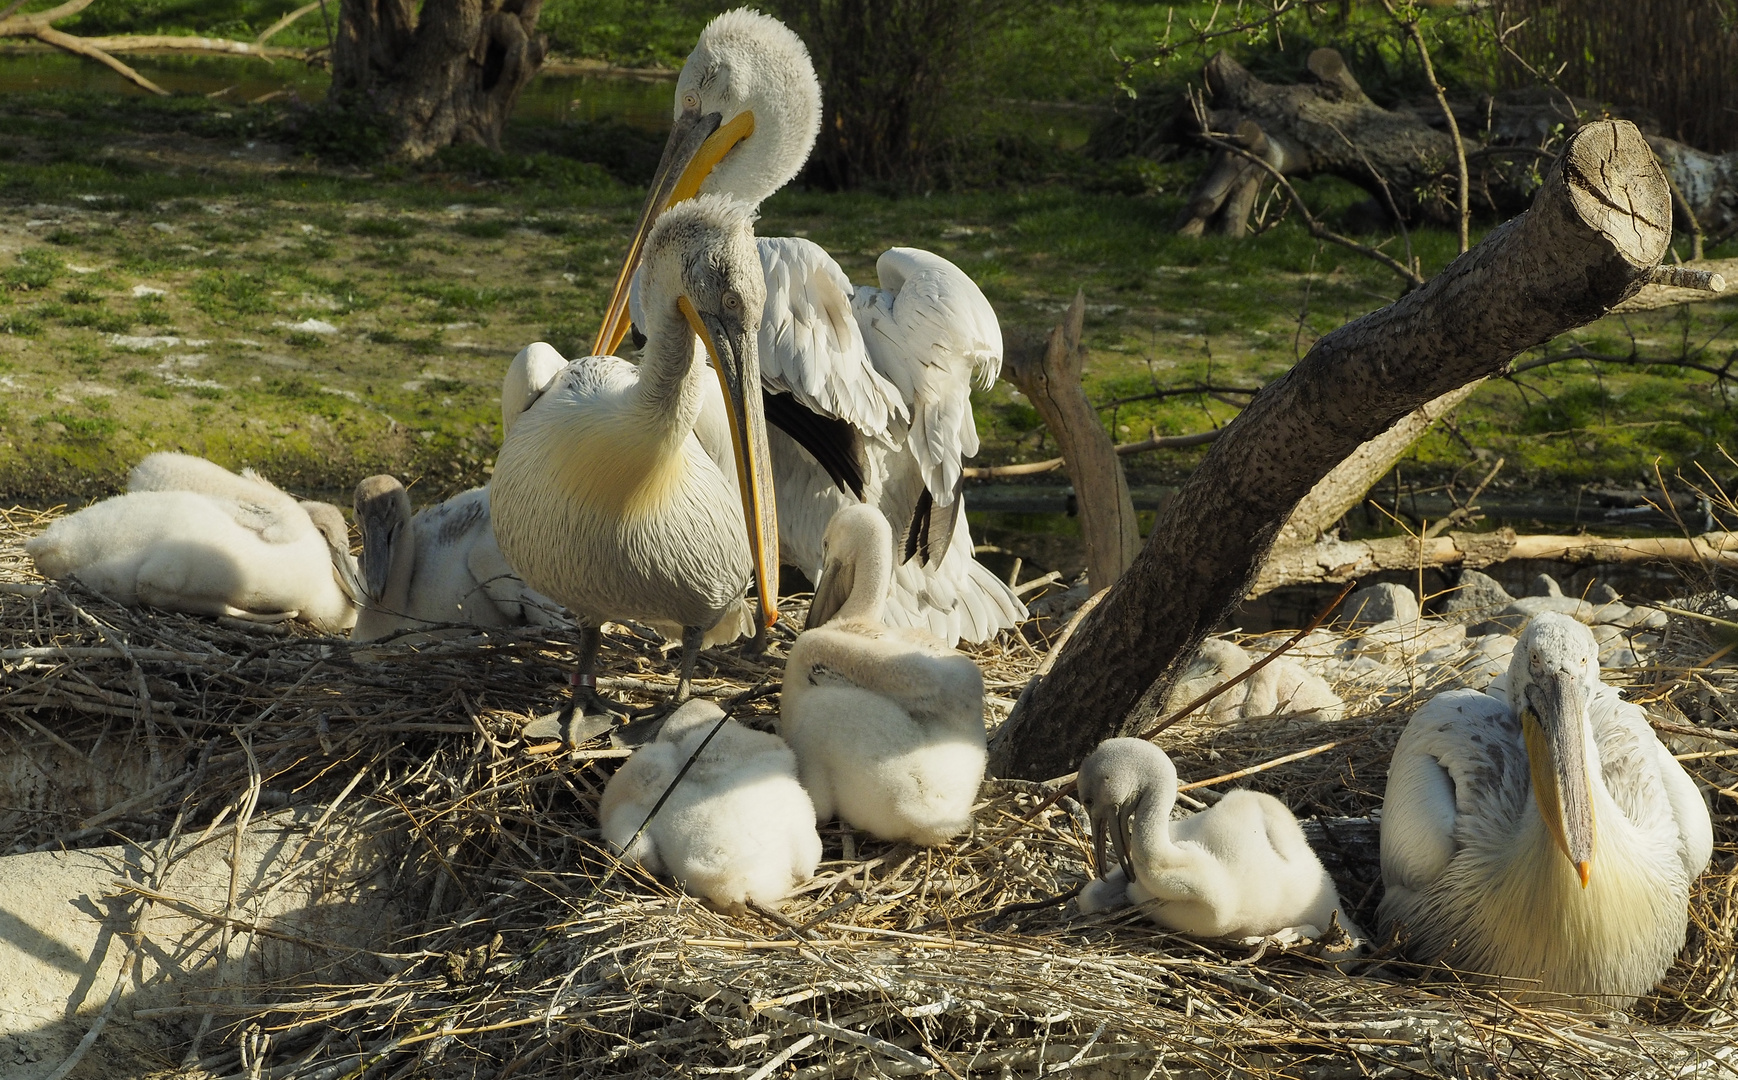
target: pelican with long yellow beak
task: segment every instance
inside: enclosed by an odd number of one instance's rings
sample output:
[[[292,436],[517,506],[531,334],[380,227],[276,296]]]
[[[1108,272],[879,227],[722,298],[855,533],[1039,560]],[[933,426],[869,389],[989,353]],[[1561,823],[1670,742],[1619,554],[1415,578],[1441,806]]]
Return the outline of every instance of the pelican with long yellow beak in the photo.
[[[490,486],[495,537],[508,561],[528,585],[566,606],[585,625],[576,690],[596,704],[593,672],[602,621],[622,618],[680,631],[684,651],[677,699],[687,698],[696,657],[709,632],[716,639],[775,622],[778,540],[761,397],[757,339],[765,291],[752,235],[752,207],[727,197],[705,195],[664,214],[645,239],[646,344],[638,367],[612,356],[589,356],[560,366],[552,348],[539,342],[517,356],[504,382],[503,402],[523,403],[510,420]],[[715,377],[727,407],[727,431],[710,430],[700,411]],[[758,620],[749,620],[743,594],[751,581],[758,592]]]
[[[758,247],[768,297],[761,328],[760,357],[783,559],[818,581],[827,525],[841,508],[863,501],[877,507],[893,526],[894,558],[885,615],[891,626],[926,629],[950,646],[961,638],[983,641],[1026,615],[1008,585],[975,561],[961,494],[962,459],[978,452],[978,439],[970,401],[971,385],[990,386],[1000,369],[1003,347],[996,313],[969,275],[941,256],[911,248],[891,248],[877,260],[878,286],[854,287],[832,256],[805,238],[759,238]],[[722,193],[757,205],[796,175],[810,154],[821,123],[821,89],[807,50],[797,35],[777,20],[746,8],[721,13],[706,26],[677,80],[672,130],[593,349],[600,354],[615,352],[635,320],[633,293],[644,237],[659,215],[697,193]]]
[[[1397,929],[1405,954],[1422,963],[1444,962],[1465,978],[1492,982],[1531,1001],[1624,1009],[1659,982],[1685,942],[1691,887],[1710,861],[1713,836],[1708,808],[1694,782],[1652,731],[1641,709],[1600,681],[1597,644],[1589,628],[1563,614],[1537,615],[1520,637],[1508,672],[1483,691],[1460,690],[1438,695],[1413,716],[1395,748],[1384,800],[1380,842],[1385,894],[1378,911],[1382,935]]]

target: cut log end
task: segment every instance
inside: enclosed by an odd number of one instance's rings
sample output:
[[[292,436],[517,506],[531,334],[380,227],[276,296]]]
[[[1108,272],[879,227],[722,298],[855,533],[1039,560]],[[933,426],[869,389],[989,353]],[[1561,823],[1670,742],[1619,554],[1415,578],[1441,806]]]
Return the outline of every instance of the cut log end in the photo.
[[[1575,211],[1586,224],[1605,236],[1619,256],[1638,268],[1657,264],[1668,248],[1671,236],[1672,210],[1669,186],[1655,157],[1639,130],[1628,121],[1610,120],[1587,125],[1568,142],[1562,162],[1563,174]]]

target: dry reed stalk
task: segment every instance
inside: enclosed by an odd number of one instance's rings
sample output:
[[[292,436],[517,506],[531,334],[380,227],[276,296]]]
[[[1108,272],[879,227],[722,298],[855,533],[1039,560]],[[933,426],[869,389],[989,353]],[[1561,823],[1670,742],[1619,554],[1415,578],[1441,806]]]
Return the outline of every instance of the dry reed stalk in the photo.
[[[971,835],[935,850],[880,843],[826,825],[821,870],[776,913],[727,917],[612,857],[597,837],[597,801],[621,754],[600,740],[579,748],[526,745],[520,728],[562,704],[569,635],[514,631],[360,648],[295,632],[280,640],[189,617],[128,610],[70,588],[40,587],[16,545],[48,519],[14,510],[0,530],[0,711],[0,736],[33,801],[0,806],[0,841],[8,851],[161,839],[173,831],[227,848],[265,811],[300,806],[316,824],[285,877],[324,874],[363,838],[397,837],[389,857],[406,923],[376,953],[343,956],[349,980],[231,987],[153,1017],[195,1027],[210,1016],[196,1065],[206,1075],[293,1080],[343,1077],[798,1076],[1088,1077],[1551,1074],[1615,1077],[1706,1068],[1734,1057],[1731,1006],[1738,949],[1737,820],[1731,800],[1716,804],[1717,866],[1696,891],[1691,947],[1632,1022],[1515,1007],[1478,989],[1301,945],[1196,942],[1163,932],[1132,912],[1083,918],[1062,898],[1089,878],[1090,841],[1078,805],[1063,799],[993,846],[981,842],[1024,820],[1052,791],[1040,784],[988,782]],[[1235,782],[1278,794],[1301,815],[1357,922],[1371,926],[1379,892],[1374,820],[1392,747],[1409,714],[1438,685],[1340,689],[1351,718],[1333,723],[1294,717],[1217,727],[1185,719],[1163,741],[1185,779],[1242,774]],[[1630,672],[1689,754],[1738,740],[1738,666],[1695,666],[1720,645],[1718,625],[1675,617],[1658,666]],[[611,629],[601,661],[626,696],[650,704],[673,685],[674,657],[630,631]],[[702,660],[700,687],[726,698],[778,673],[791,633],[781,626],[766,658],[719,649]],[[993,695],[1026,685],[1042,653],[1008,635],[974,651]],[[201,908],[176,895],[173,872],[131,899],[170,908],[252,941],[265,932],[219,902]],[[1685,763],[1703,781],[1738,800],[1731,758],[1699,757]],[[765,729],[776,716],[777,694],[744,700],[737,719]],[[155,731],[145,728],[141,687],[149,696]]]

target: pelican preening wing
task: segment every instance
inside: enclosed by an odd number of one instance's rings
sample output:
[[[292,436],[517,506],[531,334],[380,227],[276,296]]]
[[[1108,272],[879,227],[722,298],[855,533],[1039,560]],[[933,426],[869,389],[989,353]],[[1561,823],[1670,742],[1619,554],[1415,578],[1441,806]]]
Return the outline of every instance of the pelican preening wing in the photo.
[[[971,277],[946,258],[918,248],[892,247],[876,261],[880,288],[858,287],[852,302],[875,369],[895,384],[911,410],[909,442],[923,468],[924,483],[939,504],[951,503],[958,485],[962,458],[976,455],[979,445],[969,398],[972,382],[987,389],[999,375],[1003,355],[1003,340],[993,308]]]

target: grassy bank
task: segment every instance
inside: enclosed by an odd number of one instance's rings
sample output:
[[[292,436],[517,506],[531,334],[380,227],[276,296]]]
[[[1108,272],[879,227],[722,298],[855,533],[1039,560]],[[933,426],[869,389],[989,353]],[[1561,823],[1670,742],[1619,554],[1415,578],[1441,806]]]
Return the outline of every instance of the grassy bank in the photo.
[[[326,168],[265,136],[279,120],[264,110],[204,101],[13,93],[0,98],[0,494],[37,502],[111,491],[131,464],[150,449],[184,448],[233,465],[256,464],[302,489],[336,491],[381,468],[421,478],[421,499],[485,480],[498,437],[497,381],[514,351],[541,337],[571,352],[589,342],[642,194],[601,164],[548,154],[455,154],[428,171],[367,171]],[[1049,326],[1078,286],[1089,301],[1089,392],[1119,439],[1200,430],[1234,416],[1234,406],[1203,393],[1112,403],[1192,386],[1256,387],[1278,376],[1321,334],[1394,298],[1396,280],[1365,260],[1317,243],[1290,221],[1248,241],[1180,239],[1168,232],[1191,168],[1178,164],[1148,179],[1157,195],[1086,194],[1060,186],[915,198],[787,192],[766,204],[762,232],[806,235],[831,250],[854,280],[872,280],[874,257],[893,243],[923,245],[952,258],[982,283],[1006,325]],[[1501,453],[1514,480],[1543,485],[1635,479],[1659,457],[1669,470],[1702,461],[1723,472],[1716,448],[1734,434],[1727,392],[1712,379],[1674,369],[1599,369],[1578,361],[1489,385],[1417,451],[1421,464],[1445,471]],[[1716,303],[1599,323],[1572,337],[1602,351],[1726,358],[1738,310]],[[978,397],[985,462],[1047,458],[1055,448],[1031,410],[1005,382]],[[612,164],[612,146],[587,129],[520,129],[521,142],[565,146]],[[1168,454],[1130,460],[1137,483],[1175,479],[1199,454]],[[1411,237],[1428,273],[1453,256],[1451,237],[1428,231]],[[1307,192],[1332,215],[1362,196],[1327,180]]]

